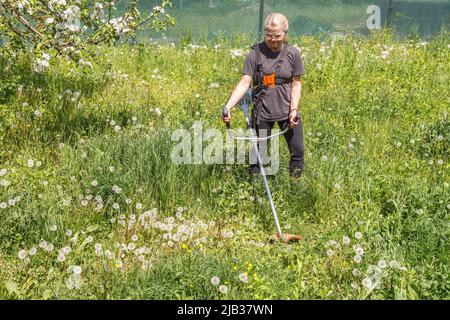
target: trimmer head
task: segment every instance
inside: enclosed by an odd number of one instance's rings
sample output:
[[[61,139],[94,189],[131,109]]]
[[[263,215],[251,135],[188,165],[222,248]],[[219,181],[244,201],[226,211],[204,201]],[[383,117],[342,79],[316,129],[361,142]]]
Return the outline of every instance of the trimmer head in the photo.
[[[302,240],[302,236],[293,234],[283,233],[282,237],[283,239],[280,238],[279,233],[277,233],[271,237],[270,242],[281,241],[279,242],[290,243],[297,242],[301,240]]]

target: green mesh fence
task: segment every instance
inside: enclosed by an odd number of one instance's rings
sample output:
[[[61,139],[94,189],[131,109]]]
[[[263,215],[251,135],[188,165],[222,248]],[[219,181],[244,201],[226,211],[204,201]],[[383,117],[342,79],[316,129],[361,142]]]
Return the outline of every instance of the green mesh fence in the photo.
[[[289,19],[291,35],[344,33],[351,32],[365,35],[371,33],[369,28],[378,22],[381,29],[389,26],[395,29],[397,35],[402,36],[414,33],[424,37],[431,37],[439,33],[441,29],[450,30],[450,0],[300,0],[264,0],[264,18],[271,12],[280,12],[286,15]],[[177,25],[160,34],[148,33],[141,33],[140,37],[161,38],[175,40],[185,37],[195,39],[202,38],[247,36],[257,38],[259,31],[259,20],[261,0],[174,0],[174,6],[167,11],[177,20]],[[147,8],[156,5],[157,1],[144,1]],[[377,6],[379,10],[379,17],[373,17],[373,6]]]

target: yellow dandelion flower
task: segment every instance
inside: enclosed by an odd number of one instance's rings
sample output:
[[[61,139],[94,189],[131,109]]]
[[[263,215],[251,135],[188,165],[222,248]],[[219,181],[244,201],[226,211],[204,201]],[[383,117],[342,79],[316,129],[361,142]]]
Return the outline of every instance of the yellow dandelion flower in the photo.
[[[184,242],[182,245],[183,250],[184,249],[188,248],[187,247],[187,246]]]

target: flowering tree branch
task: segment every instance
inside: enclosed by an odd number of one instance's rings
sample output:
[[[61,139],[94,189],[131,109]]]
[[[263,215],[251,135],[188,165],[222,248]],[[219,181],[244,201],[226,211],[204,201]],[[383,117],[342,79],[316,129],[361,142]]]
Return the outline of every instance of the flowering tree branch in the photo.
[[[67,57],[71,60],[79,63],[84,61],[83,57],[89,55],[89,50],[91,46],[103,43],[111,43],[122,38],[135,37],[137,30],[147,27],[156,31],[164,30],[170,25],[174,25],[175,21],[164,9],[172,6],[172,0],[161,0],[160,5],[153,7],[148,14],[142,14],[138,8],[139,0],[131,0],[121,15],[118,15],[116,5],[119,0],[111,0],[107,2],[97,2],[90,0],[0,0],[0,31],[6,42],[5,47],[0,47],[0,51],[15,52],[31,47],[37,64],[36,71],[42,71],[49,65],[49,61],[52,55],[56,54]]]
[[[34,34],[40,37],[42,37],[42,34],[30,25],[30,23],[24,18],[19,14],[18,14],[14,8],[11,8],[11,12],[13,16],[17,18],[24,26]]]

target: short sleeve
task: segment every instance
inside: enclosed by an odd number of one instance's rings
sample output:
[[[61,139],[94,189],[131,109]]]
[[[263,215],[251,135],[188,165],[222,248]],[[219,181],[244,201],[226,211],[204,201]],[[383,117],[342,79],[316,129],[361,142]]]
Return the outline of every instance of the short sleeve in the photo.
[[[293,76],[299,76],[304,74],[305,72],[303,63],[299,49],[294,47],[294,55],[293,72]]]
[[[254,49],[251,49],[245,61],[242,74],[244,75],[248,75],[251,77],[253,77],[255,71],[256,59],[256,53]]]

